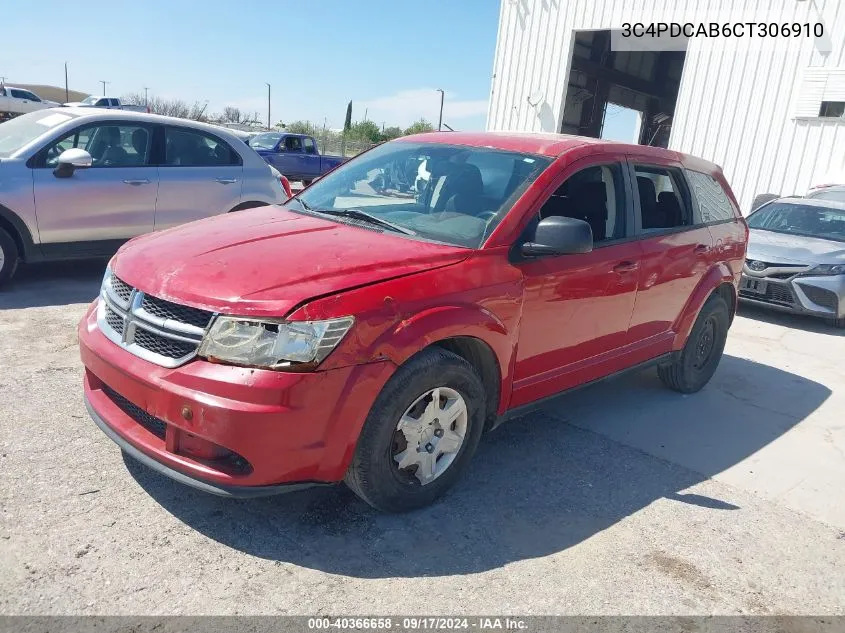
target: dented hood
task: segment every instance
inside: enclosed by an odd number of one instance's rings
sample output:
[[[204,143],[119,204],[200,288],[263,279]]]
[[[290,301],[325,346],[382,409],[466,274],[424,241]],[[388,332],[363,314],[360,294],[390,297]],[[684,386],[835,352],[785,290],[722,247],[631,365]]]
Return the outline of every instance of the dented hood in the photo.
[[[305,301],[344,290],[455,263],[464,259],[472,252],[468,249],[425,242],[330,221],[270,206],[220,216],[136,238],[120,249],[112,264],[115,274],[129,284],[149,294],[178,303],[233,315],[283,316]]]

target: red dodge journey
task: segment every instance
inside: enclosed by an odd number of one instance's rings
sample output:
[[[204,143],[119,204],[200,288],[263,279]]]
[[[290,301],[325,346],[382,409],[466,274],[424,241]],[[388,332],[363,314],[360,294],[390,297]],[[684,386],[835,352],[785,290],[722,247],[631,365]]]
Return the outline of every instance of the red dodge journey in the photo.
[[[134,239],[121,248],[107,267],[100,294],[78,326],[86,404],[95,423],[128,454],[177,481],[220,495],[254,496],[343,481],[369,504],[386,511],[402,511],[429,504],[451,486],[467,466],[484,432],[562,392],[635,368],[654,366],[665,385],[684,394],[700,390],[716,371],[733,317],[748,232],[734,197],[717,165],[671,151],[570,136],[455,132],[418,135],[383,144],[342,165],[281,206],[268,206],[200,221]]]

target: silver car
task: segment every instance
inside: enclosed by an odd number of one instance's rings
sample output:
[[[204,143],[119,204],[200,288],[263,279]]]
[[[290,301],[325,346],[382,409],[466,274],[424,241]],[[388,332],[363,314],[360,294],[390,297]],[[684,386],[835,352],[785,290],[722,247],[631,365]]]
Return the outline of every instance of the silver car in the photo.
[[[781,198],[764,204],[747,218],[750,236],[739,295],[743,301],[793,313],[805,314],[829,319],[836,327],[845,328],[845,203],[841,202],[801,198]]]
[[[131,237],[218,214],[286,201],[282,184],[265,161],[252,149],[222,128],[186,120],[124,111],[69,107],[43,110],[23,115],[0,125],[0,285],[12,276],[19,260],[27,262],[71,258],[108,256]]]

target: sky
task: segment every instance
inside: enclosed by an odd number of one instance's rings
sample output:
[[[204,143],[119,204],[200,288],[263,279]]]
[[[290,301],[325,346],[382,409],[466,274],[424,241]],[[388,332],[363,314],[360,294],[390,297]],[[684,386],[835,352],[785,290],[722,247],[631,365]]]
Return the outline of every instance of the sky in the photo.
[[[15,10],[4,11],[0,71],[8,83],[64,85],[64,62],[68,63],[70,89],[102,95],[100,80],[110,81],[106,89],[110,96],[142,91],[148,85],[151,95],[207,104],[211,114],[231,105],[267,118],[267,82],[271,87],[271,122],[305,119],[332,128],[342,127],[348,100],[353,100],[353,120],[370,119],[378,124],[406,126],[423,116],[436,126],[440,103],[439,87],[445,91],[444,122],[458,130],[484,130],[499,17],[499,0],[314,0],[236,1],[148,0],[128,3],[98,0],[75,3],[41,0],[15,3]]]

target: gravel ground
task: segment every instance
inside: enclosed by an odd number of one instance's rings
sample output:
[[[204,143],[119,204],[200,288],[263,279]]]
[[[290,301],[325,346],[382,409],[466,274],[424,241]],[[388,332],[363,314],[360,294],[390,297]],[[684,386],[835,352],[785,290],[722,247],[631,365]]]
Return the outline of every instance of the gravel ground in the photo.
[[[713,381],[699,394],[684,397],[663,389],[652,371],[578,392],[488,435],[467,474],[453,493],[429,509],[402,516],[378,515],[341,486],[251,501],[223,500],[180,486],[128,459],[91,423],[83,405],[75,326],[98,287],[102,263],[28,267],[0,295],[0,613],[6,614],[619,614],[845,614],[845,436],[841,411],[845,410],[845,333],[811,321],[744,309],[732,328],[726,355]]]

